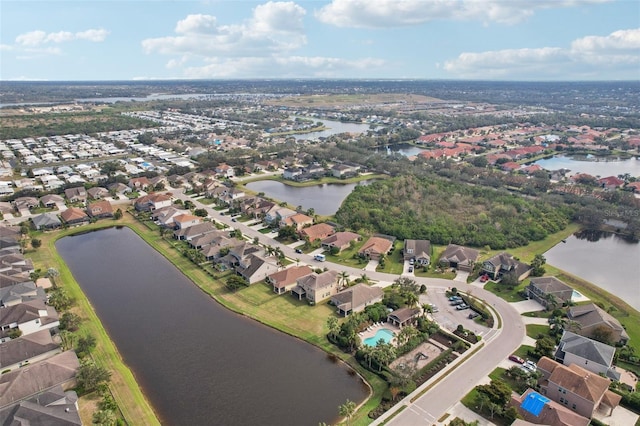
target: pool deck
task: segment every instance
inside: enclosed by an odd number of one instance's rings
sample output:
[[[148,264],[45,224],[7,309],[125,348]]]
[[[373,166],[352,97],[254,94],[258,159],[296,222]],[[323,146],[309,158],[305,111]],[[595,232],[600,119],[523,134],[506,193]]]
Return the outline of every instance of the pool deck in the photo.
[[[390,323],[383,322],[379,322],[374,324],[370,326],[365,330],[359,333],[358,334],[362,343],[367,338],[375,336],[378,330],[383,329],[387,329],[391,331],[396,335],[400,332],[400,328]],[[395,336],[390,342],[395,346],[396,342]]]

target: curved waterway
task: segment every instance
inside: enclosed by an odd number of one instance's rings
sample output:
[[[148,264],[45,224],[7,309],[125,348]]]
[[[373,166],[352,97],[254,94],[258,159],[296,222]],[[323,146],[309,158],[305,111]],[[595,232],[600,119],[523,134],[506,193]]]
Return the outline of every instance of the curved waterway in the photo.
[[[230,311],[220,305],[199,289],[174,266],[128,228],[112,228],[60,239],[55,245],[96,311],[102,323],[160,418],[162,425],[316,425],[320,422],[337,421],[338,407],[348,399],[360,402],[366,397],[366,385],[343,364],[331,362],[323,351],[311,345]]]

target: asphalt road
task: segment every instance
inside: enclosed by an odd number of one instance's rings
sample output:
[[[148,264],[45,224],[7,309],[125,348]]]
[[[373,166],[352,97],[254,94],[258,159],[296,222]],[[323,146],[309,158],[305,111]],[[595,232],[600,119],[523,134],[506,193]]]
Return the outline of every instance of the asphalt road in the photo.
[[[467,360],[460,364],[413,403],[410,402],[411,395],[375,421],[373,425],[379,424],[402,406],[407,405],[405,409],[385,424],[404,426],[429,425],[434,424],[440,418],[502,361],[521,345],[525,334],[525,327],[520,315],[515,309],[502,299],[490,292],[478,287],[473,287],[468,284],[435,278],[411,277],[420,285],[424,284],[429,288],[449,288],[455,286],[460,291],[472,294],[492,307],[501,319],[502,328],[494,329],[483,335],[484,346]],[[240,230],[251,239],[257,238],[261,244],[279,247],[286,256],[312,265],[317,264],[323,267],[332,268],[340,272],[345,271],[351,275],[359,276],[363,274],[362,269],[326,262],[320,263],[314,260],[311,255],[295,253],[293,248],[281,244],[272,238],[239,222],[233,222],[230,216],[221,216],[219,212],[189,197],[180,190],[172,190],[172,195],[183,200],[191,200],[199,208],[205,208],[215,220]],[[383,282],[393,282],[399,276],[367,270],[367,275],[371,280]]]

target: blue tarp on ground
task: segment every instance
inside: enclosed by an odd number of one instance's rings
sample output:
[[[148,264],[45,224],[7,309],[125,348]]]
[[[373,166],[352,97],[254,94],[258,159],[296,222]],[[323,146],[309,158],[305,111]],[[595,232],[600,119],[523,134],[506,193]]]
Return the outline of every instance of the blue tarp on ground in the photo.
[[[536,392],[531,392],[526,396],[525,400],[521,403],[521,408],[537,417],[540,413],[546,403],[551,400]]]

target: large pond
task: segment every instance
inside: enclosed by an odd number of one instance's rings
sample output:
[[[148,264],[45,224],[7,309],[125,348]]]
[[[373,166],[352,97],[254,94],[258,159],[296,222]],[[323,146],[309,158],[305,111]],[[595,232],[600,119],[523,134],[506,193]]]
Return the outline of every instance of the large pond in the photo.
[[[347,366],[331,362],[324,352],[313,346],[227,310],[201,291],[176,268],[128,228],[114,228],[60,239],[56,247],[90,301],[126,363],[131,369],[164,425],[316,425],[320,422],[337,421],[338,407],[348,399],[361,402],[367,394],[365,386],[358,376],[350,375]]]
[[[284,201],[293,206],[301,206],[305,211],[312,207],[317,215],[333,215],[341,205],[343,201],[352,191],[358,185],[368,185],[371,181],[366,180],[358,183],[342,184],[325,184],[303,187],[289,186],[278,181],[268,180],[257,181],[246,184],[247,188],[258,193],[262,192],[267,196],[280,201]]]
[[[322,122],[327,129],[322,131],[313,132],[298,134],[294,134],[293,137],[297,140],[314,140],[323,137],[328,137],[335,134],[346,133],[354,133],[359,134],[367,132],[370,128],[370,124],[353,123],[321,119],[313,119],[314,122]]]
[[[640,312],[640,243],[630,242],[614,234],[598,231],[582,231],[569,237],[565,243],[560,243],[548,251],[544,255],[548,263],[590,282],[623,299]]]
[[[602,177],[615,176],[627,173],[636,177],[640,176],[640,160],[635,157],[623,160],[612,158],[602,158],[590,156],[580,158],[580,157],[555,156],[551,158],[539,160],[533,163],[547,170],[552,170],[567,169],[572,170],[570,174],[583,173]]]

